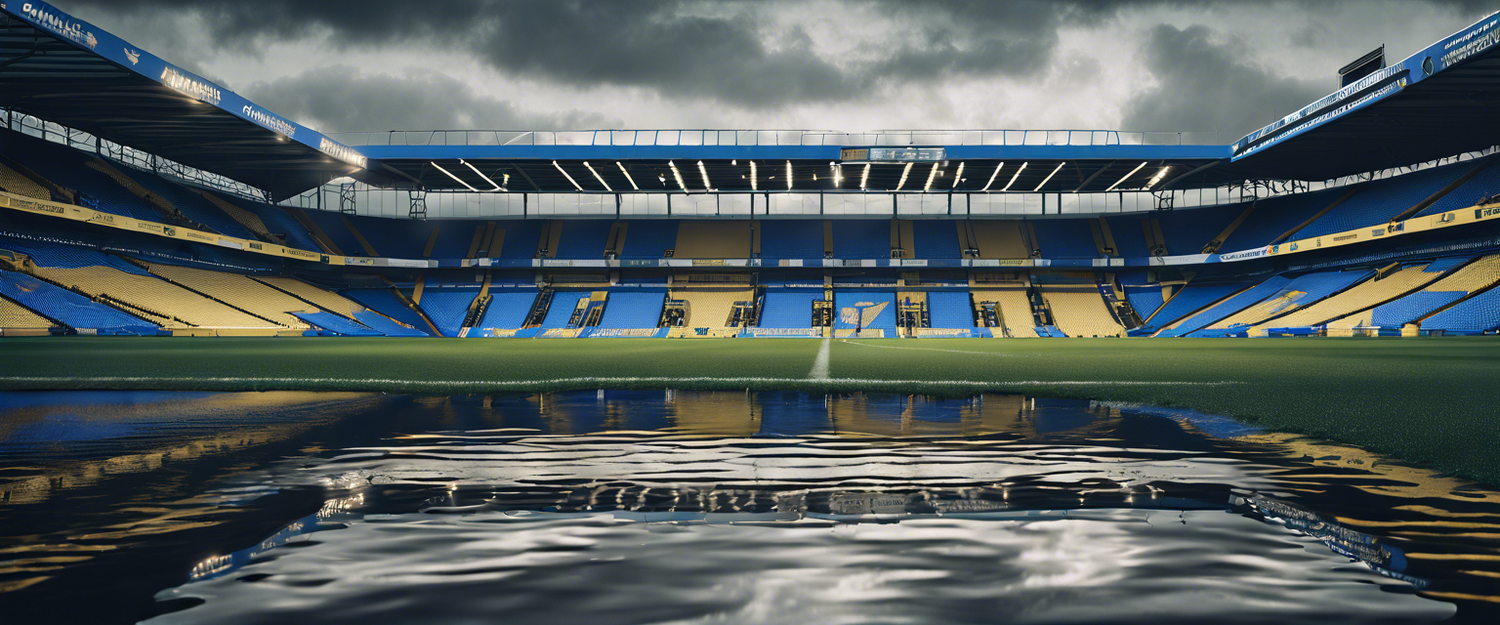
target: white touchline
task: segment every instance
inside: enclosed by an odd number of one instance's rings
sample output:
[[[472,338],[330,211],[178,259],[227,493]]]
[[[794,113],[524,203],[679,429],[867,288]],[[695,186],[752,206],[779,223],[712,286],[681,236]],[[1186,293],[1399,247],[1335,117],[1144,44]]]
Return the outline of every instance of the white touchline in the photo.
[[[846,378],[819,378],[713,377],[583,377],[501,381],[479,380],[424,380],[368,378],[264,377],[42,377],[8,376],[0,378],[0,383],[142,383],[147,382],[186,383],[302,383],[404,386],[509,387],[565,384],[658,384],[724,383],[729,384],[757,383],[790,384],[814,381],[823,383],[868,386],[944,386],[993,388],[1019,386],[1078,386],[1097,385],[1120,386],[1220,386],[1242,384],[1237,381],[1180,381],[1097,380],[1091,381],[1061,380],[928,380],[911,379],[901,380]]]
[[[820,347],[814,363],[807,377],[812,380],[827,380],[829,377],[829,363],[831,339],[825,338]]]

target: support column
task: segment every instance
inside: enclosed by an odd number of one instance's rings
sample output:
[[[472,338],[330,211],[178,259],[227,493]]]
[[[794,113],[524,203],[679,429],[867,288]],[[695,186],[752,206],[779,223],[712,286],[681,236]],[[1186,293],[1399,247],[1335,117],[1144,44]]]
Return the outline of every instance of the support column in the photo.
[[[340,202],[340,212],[344,214],[356,215],[356,203],[353,183],[346,183],[339,186]]]

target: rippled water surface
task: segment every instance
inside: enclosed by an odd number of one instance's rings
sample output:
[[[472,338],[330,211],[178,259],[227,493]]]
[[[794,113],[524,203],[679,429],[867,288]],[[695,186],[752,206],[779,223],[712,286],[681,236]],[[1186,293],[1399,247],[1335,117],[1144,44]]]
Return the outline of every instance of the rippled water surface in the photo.
[[[1500,622],[1500,492],[1315,440],[1258,432],[1222,419],[1145,408],[1007,396],[942,399],[905,396],[611,391],[527,396],[434,397],[315,393],[0,393],[0,623],[308,623],[845,623]]]

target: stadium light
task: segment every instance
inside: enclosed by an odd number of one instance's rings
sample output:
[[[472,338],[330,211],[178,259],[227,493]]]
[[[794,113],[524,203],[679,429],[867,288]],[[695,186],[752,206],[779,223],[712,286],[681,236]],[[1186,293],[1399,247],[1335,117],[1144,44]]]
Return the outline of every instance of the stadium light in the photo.
[[[567,179],[578,191],[582,191],[581,187],[571,175],[566,172],[555,160],[551,162],[555,168],[564,175]]]
[[[639,191],[639,188],[628,171],[623,166],[618,160],[616,163],[619,168],[624,175],[630,183],[633,189]]]
[[[939,163],[933,163],[923,188],[923,192],[929,192],[933,182],[938,172]]]
[[[1171,167],[1170,165],[1163,167],[1148,183],[1145,187],[1146,191],[1150,189],[1160,182],[1164,177]]]
[[[684,193],[690,193],[688,189],[686,188],[684,180],[679,170],[675,165],[675,162],[669,160],[669,166],[674,176],[676,182]]]
[[[1003,167],[1004,163],[1000,162],[996,167],[986,184],[981,191],[987,193]]]
[[[712,186],[707,175],[703,162],[701,160],[697,162],[697,166],[703,181],[706,190],[712,190]]]
[[[860,189],[865,190],[866,188],[867,180],[871,170],[871,164],[866,163],[864,167],[861,175],[860,184]]]
[[[901,190],[908,178],[909,173],[913,166],[913,163],[907,163],[903,169],[902,175],[899,180],[898,185],[895,190],[897,191]]]
[[[757,171],[757,166],[754,160],[749,161],[750,167],[750,183],[753,191],[758,190],[757,181],[758,174]]]
[[[954,180],[952,188],[956,188],[956,187],[963,179],[963,174],[965,167],[965,163],[961,162],[955,174]]]
[[[506,188],[499,184],[498,184],[470,163],[460,158],[460,163],[468,167],[487,182],[493,186],[494,186],[496,191],[509,191]]]
[[[1027,162],[1023,162],[1019,169],[1014,173],[1005,187],[1001,191],[1003,192],[1008,191],[1018,178],[1021,173],[1028,167],[1029,163]]]
[[[612,188],[605,182],[597,171],[593,168],[589,162],[586,161],[582,164],[587,168],[606,190],[612,192]]]
[[[430,162],[431,165],[457,182],[471,190],[472,191],[477,192],[479,191],[444,168],[434,162]]]
[[[787,189],[790,191],[793,187],[793,179],[792,164],[789,159],[786,163],[786,167]]]
[[[1111,191],[1134,175],[1147,164],[1144,160],[1128,173],[1107,188],[1105,192]]]
[[[1059,163],[1055,169],[1035,188],[1033,192],[1039,192],[1052,178],[1054,176],[1061,170],[1066,163],[1065,161]]]
[[[841,188],[842,184],[842,165],[840,164],[838,165],[834,165],[834,184],[835,188]]]

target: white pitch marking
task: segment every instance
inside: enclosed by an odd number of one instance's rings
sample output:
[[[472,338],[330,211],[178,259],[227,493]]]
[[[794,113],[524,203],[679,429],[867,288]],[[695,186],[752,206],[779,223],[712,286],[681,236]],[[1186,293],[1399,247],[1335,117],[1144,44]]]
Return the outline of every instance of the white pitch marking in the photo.
[[[822,343],[813,365],[809,373],[808,378],[812,380],[825,380],[829,379],[829,363],[831,339],[825,338]]]
[[[477,380],[433,380],[353,378],[241,377],[133,377],[113,376],[91,377],[46,377],[8,376],[0,378],[0,383],[135,383],[154,382],[177,383],[303,383],[414,386],[436,385],[462,387],[508,387],[565,384],[615,384],[770,383],[777,384],[802,383],[811,381],[868,386],[904,386],[923,385],[969,387],[1054,386],[1106,385],[1111,386],[1220,386],[1242,384],[1237,381],[1213,381],[1209,382],[1181,381],[1098,380],[1092,381],[1052,380],[951,380],[828,378],[813,380],[806,378],[727,377],[585,377],[499,381]]]

